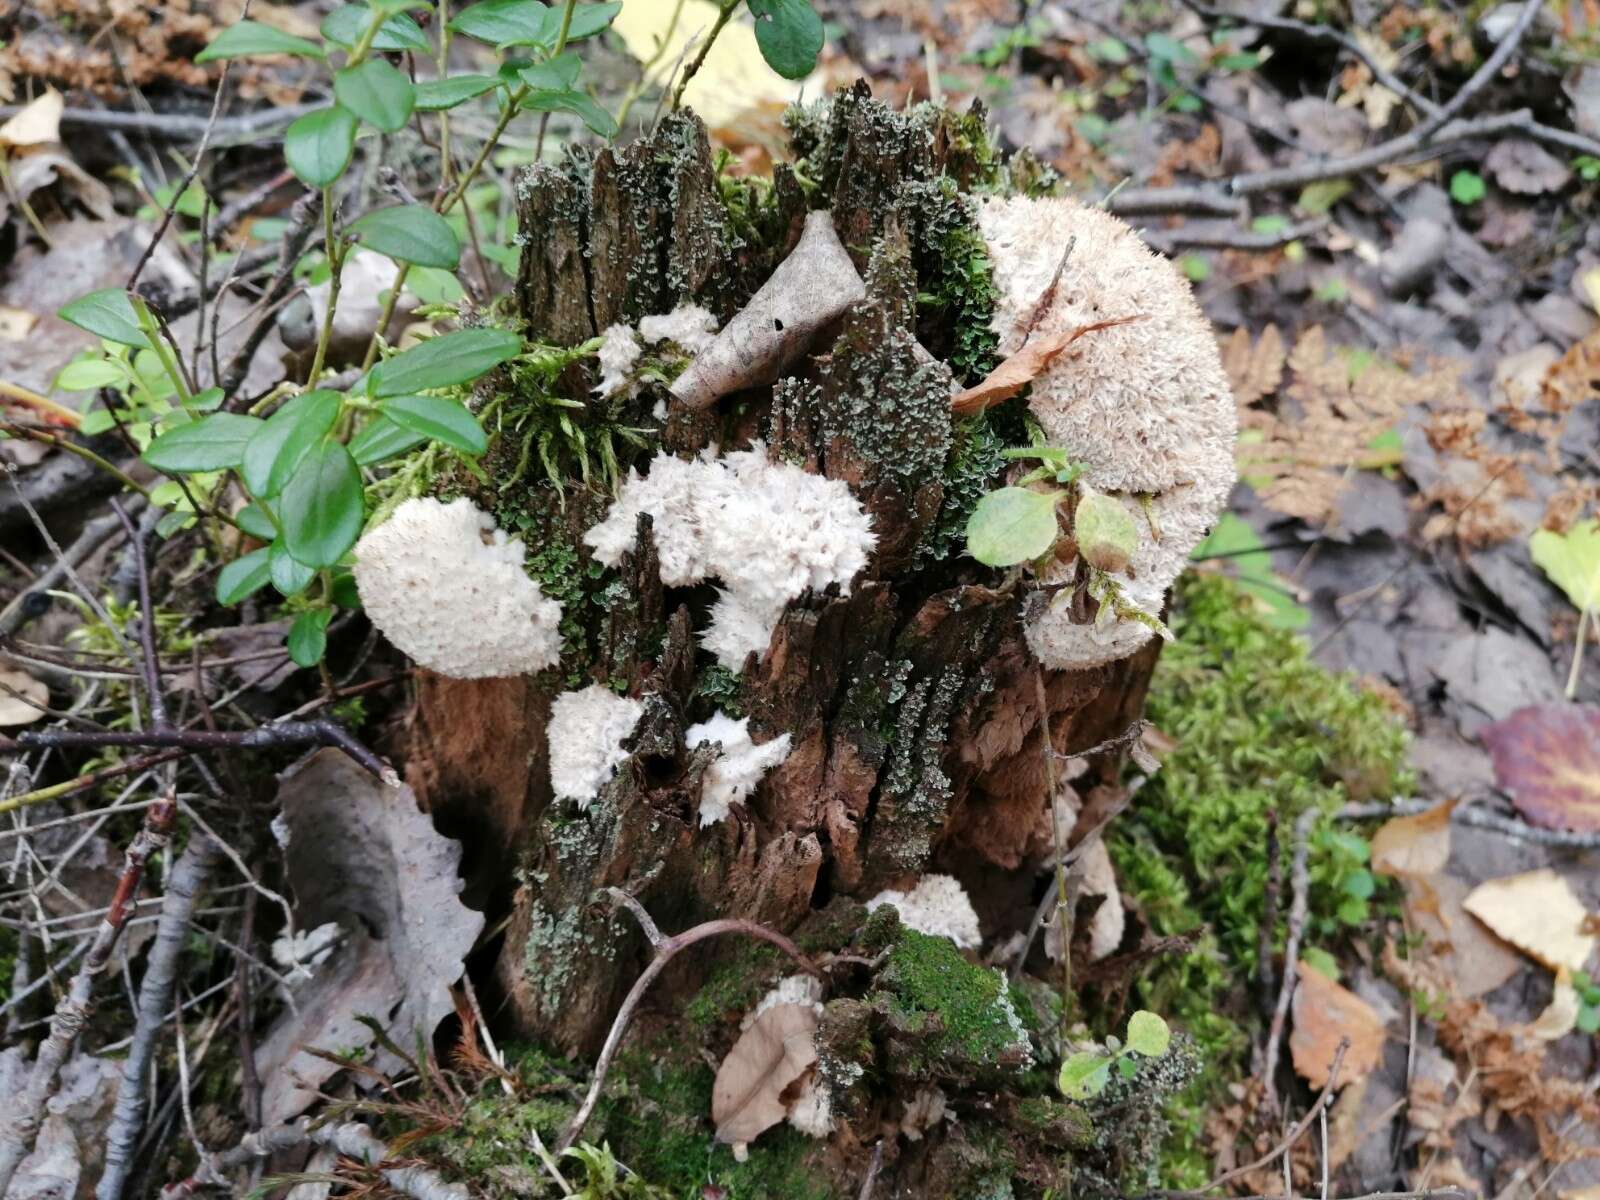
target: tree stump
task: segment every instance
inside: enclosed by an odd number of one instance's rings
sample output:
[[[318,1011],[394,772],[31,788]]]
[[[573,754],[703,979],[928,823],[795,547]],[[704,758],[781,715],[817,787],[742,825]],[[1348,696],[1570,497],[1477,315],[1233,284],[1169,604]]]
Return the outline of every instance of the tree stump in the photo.
[[[669,114],[648,139],[527,171],[519,185],[524,249],[515,299],[530,337],[564,348],[692,300],[727,321],[796,245],[808,209],[826,208],[868,291],[777,384],[740,392],[699,413],[670,401],[664,422],[650,417],[667,387],[649,382],[635,396],[595,401],[592,362],[567,366],[554,390],[586,407],[561,410],[594,441],[603,431],[650,429],[631,441],[614,436],[618,471],[644,466],[659,449],[684,455],[765,439],[773,455],[846,483],[873,519],[878,550],[848,594],[809,594],[788,606],[766,650],[735,676],[696,645],[713,590],[661,585],[648,518],[641,518],[636,549],[616,570],[599,567],[580,535],[606,513],[608,490],[532,469],[512,438],[501,438],[485,463],[488,480],[460,484],[522,539],[545,590],[565,604],[566,650],[558,670],[484,682],[423,676],[412,733],[412,782],[479,859],[515,881],[497,973],[519,1031],[571,1055],[593,1054],[645,958],[641,935],[599,892],[608,885],[632,893],[668,931],[718,916],[742,916],[787,932],[834,896],[865,898],[934,870],[958,876],[974,899],[988,935],[1023,928],[1039,896],[1038,856],[1050,846],[1047,754],[1073,755],[1116,736],[1138,717],[1160,642],[1115,665],[1083,672],[1041,671],[1025,647],[1016,582],[963,556],[960,535],[973,503],[1003,476],[1002,437],[1020,437],[1020,401],[972,420],[951,419],[951,383],[972,383],[994,364],[981,244],[963,193],[976,188],[1031,190],[1048,182],[1026,156],[1002,164],[988,142],[981,113],[887,109],[859,86],[791,118],[798,167],[778,166],[771,182],[732,179],[716,165],[703,127],[691,114]],[[597,681],[645,702],[628,759],[585,811],[552,800],[546,726],[555,695]],[[696,815],[711,751],[685,749],[685,728],[720,709],[749,717],[756,741],[789,733],[792,751],[733,817],[701,829]]]

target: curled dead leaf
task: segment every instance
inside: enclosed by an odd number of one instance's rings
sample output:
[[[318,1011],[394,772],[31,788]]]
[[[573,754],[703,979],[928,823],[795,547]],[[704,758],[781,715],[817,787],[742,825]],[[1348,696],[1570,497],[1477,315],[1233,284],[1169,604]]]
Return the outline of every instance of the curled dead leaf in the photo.
[[[1566,970],[1560,970],[1557,975],[1550,1003],[1527,1028],[1530,1035],[1541,1041],[1555,1041],[1565,1036],[1575,1028],[1580,1010],[1580,997]]]
[[[1071,345],[1083,336],[1140,320],[1139,314],[1096,322],[1030,339],[1015,353],[998,365],[984,380],[952,397],[951,408],[956,415],[967,416],[981,412],[992,405],[1013,397],[1040,375]]]
[[[1454,875],[1442,874],[1427,878],[1402,878],[1406,894],[1404,904],[1409,921],[1424,935],[1432,960],[1449,974],[1452,982],[1452,993],[1464,999],[1474,999],[1498,988],[1524,967],[1521,957],[1464,910],[1463,903],[1471,887]]]
[[[1297,964],[1298,981],[1292,1003],[1293,1030],[1288,1041],[1295,1070],[1315,1088],[1326,1086],[1341,1040],[1349,1040],[1336,1080],[1340,1088],[1364,1077],[1380,1063],[1385,1036],[1383,1023],[1377,1012],[1363,999],[1302,961]]]
[[[1462,906],[1498,936],[1552,970],[1582,971],[1595,948],[1596,936],[1587,930],[1588,915],[1570,883],[1555,871],[1547,868],[1484,882],[1467,896]]]
[[[763,1011],[735,1043],[719,1068],[713,1085],[712,1114],[718,1141],[733,1145],[737,1150],[786,1118],[797,1087],[816,1064],[815,1034],[819,1019],[814,1005],[774,1004]]]
[[[690,408],[704,408],[731,392],[770,382],[807,350],[818,333],[865,295],[865,285],[838,236],[829,213],[821,210],[809,214],[799,243],[750,300],[671,386],[671,393]]]
[[[47,685],[23,672],[14,670],[0,670],[0,727],[13,727],[35,722],[46,715],[44,706],[48,705],[49,691]]]
[[[1430,876],[1442,871],[1449,859],[1451,846],[1450,819],[1458,801],[1452,799],[1419,814],[1390,818],[1374,835],[1371,841],[1371,866],[1373,871],[1387,875],[1413,878]]]

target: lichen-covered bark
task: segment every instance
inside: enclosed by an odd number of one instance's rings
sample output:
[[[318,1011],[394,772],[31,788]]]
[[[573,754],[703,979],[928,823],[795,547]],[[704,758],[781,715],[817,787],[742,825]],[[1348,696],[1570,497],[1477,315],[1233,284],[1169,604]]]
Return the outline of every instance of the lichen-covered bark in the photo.
[[[646,519],[634,555],[614,571],[598,569],[581,546],[580,531],[605,508],[603,489],[571,486],[560,496],[512,453],[490,454],[485,503],[523,535],[548,593],[563,596],[568,649],[559,670],[519,681],[422,682],[414,731],[421,792],[516,861],[516,887],[498,975],[522,1031],[569,1053],[593,1052],[643,957],[639,933],[598,897],[606,885],[632,892],[667,930],[730,914],[791,930],[831,895],[867,896],[935,869],[983,882],[989,917],[1032,901],[1030,860],[1044,844],[1046,754],[1078,752],[1120,732],[1138,713],[1155,652],[1092,673],[1039,673],[1022,640],[1020,595],[951,545],[972,503],[998,476],[997,438],[987,421],[955,426],[948,405],[952,385],[981,370],[994,342],[985,325],[987,273],[961,192],[1008,182],[967,118],[930,108],[895,113],[857,89],[794,122],[803,171],[780,168],[770,184],[718,177],[703,129],[691,116],[669,116],[649,141],[528,173],[520,185],[525,246],[516,296],[531,337],[563,345],[693,300],[725,319],[741,307],[797,239],[806,205],[828,207],[869,291],[783,382],[730,397],[706,415],[671,407],[659,437],[620,456],[623,471],[660,449],[684,454],[766,438],[775,454],[847,483],[872,516],[879,549],[849,595],[811,594],[790,605],[764,654],[733,676],[696,647],[712,589],[661,587]],[[586,810],[551,803],[543,722],[556,692],[598,680],[646,703],[630,758]],[[788,733],[792,751],[735,817],[701,829],[697,811],[709,750],[686,751],[684,730],[719,709],[748,717],[757,742]],[[581,399],[593,382],[579,366],[560,377],[567,394]],[[616,420],[644,412],[667,392],[650,385]],[[580,430],[601,415],[571,410]]]

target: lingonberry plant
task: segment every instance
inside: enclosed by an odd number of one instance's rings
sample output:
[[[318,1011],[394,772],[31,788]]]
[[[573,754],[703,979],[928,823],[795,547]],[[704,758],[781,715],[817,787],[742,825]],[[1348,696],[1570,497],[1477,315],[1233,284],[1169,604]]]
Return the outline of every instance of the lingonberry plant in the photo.
[[[602,140],[616,136],[619,122],[580,83],[579,43],[602,34],[622,10],[621,0],[599,3],[482,0],[451,15],[447,0],[371,0],[334,9],[311,40],[247,18],[225,29],[195,58],[197,63],[261,56],[293,56],[326,64],[333,101],[298,118],[284,133],[286,167],[320,199],[322,264],[329,290],[305,380],[284,382],[250,405],[238,405],[223,386],[197,387],[158,311],[139,293],[112,287],[66,304],[59,316],[101,338],[103,352],[75,360],[57,382],[65,390],[100,390],[106,406],[84,420],[85,433],[119,428],[142,453],[143,461],[172,478],[146,494],[169,509],[158,530],[168,536],[203,519],[223,565],[216,576],[216,599],[230,606],[271,584],[296,615],[287,637],[290,656],[303,667],[320,662],[334,609],[358,604],[349,570],[349,553],[373,516],[392,508],[394,474],[416,475],[395,461],[403,456],[451,454],[472,460],[486,452],[491,438],[468,403],[473,383],[495,368],[551,349],[527,345],[518,331],[486,326],[448,331],[396,352],[384,338],[412,271],[453,274],[460,268],[469,194],[498,143],[519,115],[571,114]],[[434,197],[349,214],[356,200],[339,188],[363,141],[396,134],[414,122],[431,126],[423,142],[439,150]],[[355,382],[332,387],[328,372],[343,266],[356,248],[392,259],[396,269]],[[824,31],[808,0],[726,0],[696,59],[743,4],[755,18],[758,45],[769,64],[785,77],[802,78],[814,68]],[[463,169],[452,152],[451,110],[486,95],[494,100],[496,123]],[[483,43],[499,56],[494,72],[452,73],[449,66],[456,37]],[[226,523],[262,545],[229,558],[217,525]],[[431,62],[435,78],[416,80],[418,60]],[[410,13],[431,9],[428,31]]]

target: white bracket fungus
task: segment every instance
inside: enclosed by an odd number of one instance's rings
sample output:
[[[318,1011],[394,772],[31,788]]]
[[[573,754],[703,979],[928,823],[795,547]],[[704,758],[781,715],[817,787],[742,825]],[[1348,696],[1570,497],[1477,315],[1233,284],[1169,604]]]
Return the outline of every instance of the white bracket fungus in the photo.
[[[686,735],[686,744],[692,749],[700,745],[720,743],[720,751],[705,775],[699,810],[700,824],[704,828],[730,815],[732,802],[744,802],[767,773],[785,760],[790,750],[791,736],[787,733],[757,746],[749,735],[748,718],[734,720],[719,710],[710,720],[690,727]]]
[[[682,587],[710,578],[720,579],[725,589],[713,608],[711,625],[701,640],[725,668],[740,671],[749,653],[764,653],[787,603],[807,590],[838,584],[846,588],[864,567],[875,544],[870,518],[842,481],[830,480],[788,463],[770,463],[760,443],[750,450],[731,453],[722,458],[687,461],[659,453],[645,477],[633,472],[605,519],[583,535],[600,562],[613,567],[634,545],[638,514],[650,513],[662,583]]]
[[[1033,382],[1029,405],[1050,443],[1086,465],[1083,483],[1122,502],[1141,533],[1127,566],[1111,574],[1123,604],[1156,618],[1165,593],[1226,504],[1234,479],[1235,408],[1212,330],[1192,297],[1189,284],[1171,262],[1153,253],[1126,224],[1102,210],[1062,198],[988,198],[979,204],[978,223],[991,257],[998,298],[994,323],[1001,356],[1018,352],[1026,335],[1045,335],[1122,317],[1140,318],[1084,337]],[[1027,629],[1029,646],[1044,665],[1063,669],[1090,668],[1129,656],[1150,638],[1153,626],[1107,613],[1101,621],[1077,625],[1070,615],[1070,593],[1063,589]],[[1068,245],[1069,252],[1049,306],[1033,320]],[[1069,579],[1076,561],[1056,564],[1045,582]]]
[[[547,729],[550,777],[555,797],[575,801],[584,810],[629,754],[621,745],[632,733],[644,709],[640,701],[621,696],[602,685],[595,683],[583,689],[565,692],[555,699]]]
[[[929,935],[947,937],[962,949],[978,949],[982,941],[978,918],[965,891],[954,877],[941,874],[930,874],[922,877],[910,891],[884,890],[867,902],[868,911],[872,911],[887,903],[896,909],[903,924],[910,929]]]
[[[387,639],[425,668],[456,678],[500,677],[540,671],[559,662],[561,604],[544,596],[538,584],[524,572],[524,544],[496,527],[493,518],[463,497],[447,504],[432,498],[412,498],[399,505],[388,520],[365,535],[356,545],[354,576],[366,613]]]
[[[715,315],[697,304],[681,304],[669,313],[646,316],[640,320],[637,329],[621,323],[611,325],[602,332],[600,348],[597,355],[602,374],[600,381],[593,390],[594,395],[605,397],[626,388],[630,396],[637,391],[638,383],[632,378],[645,347],[671,341],[692,355],[698,355],[714,342],[717,330]],[[657,417],[666,416],[663,406]]]

